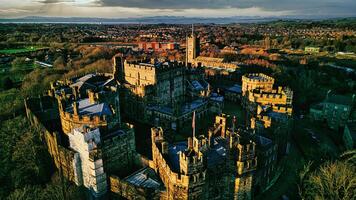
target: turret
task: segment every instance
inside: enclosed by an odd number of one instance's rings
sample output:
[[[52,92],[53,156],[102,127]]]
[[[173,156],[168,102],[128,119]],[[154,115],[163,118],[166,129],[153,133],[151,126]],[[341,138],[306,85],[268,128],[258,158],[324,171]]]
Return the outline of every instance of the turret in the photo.
[[[90,105],[91,104],[95,104],[96,103],[98,99],[98,95],[95,94],[92,90],[88,90],[88,96]]]
[[[123,81],[124,79],[124,70],[123,55],[121,54],[114,56],[113,61],[114,59],[113,70],[113,75],[115,79],[119,81]]]
[[[76,117],[79,113],[79,110],[78,112],[79,107],[79,103],[76,101],[74,101],[72,105],[73,107],[73,113]]]

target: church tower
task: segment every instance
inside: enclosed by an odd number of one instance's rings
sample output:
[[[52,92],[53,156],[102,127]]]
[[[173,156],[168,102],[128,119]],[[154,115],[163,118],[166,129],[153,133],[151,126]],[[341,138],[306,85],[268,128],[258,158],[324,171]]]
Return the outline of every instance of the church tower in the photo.
[[[186,64],[188,67],[188,63],[193,63],[195,58],[198,56],[199,56],[199,49],[200,45],[199,44],[199,40],[194,33],[194,27],[192,24],[192,31],[191,35],[187,37],[186,42]]]

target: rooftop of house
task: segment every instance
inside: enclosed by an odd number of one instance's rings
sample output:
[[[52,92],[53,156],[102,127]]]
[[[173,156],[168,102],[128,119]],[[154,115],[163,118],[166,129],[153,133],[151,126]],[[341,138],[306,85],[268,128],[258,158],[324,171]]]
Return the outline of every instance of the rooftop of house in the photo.
[[[153,169],[148,167],[145,167],[135,172],[124,179],[126,181],[136,186],[146,188],[154,189],[158,189],[161,185],[160,179]]]
[[[332,94],[333,95],[329,95],[326,99],[325,102],[327,103],[331,103],[343,105],[351,106],[353,101],[352,97],[342,95],[338,95]]]
[[[105,115],[108,116],[113,114],[108,104],[99,102],[91,103],[89,100],[89,98],[85,98],[78,101],[78,114],[81,115],[97,116],[101,116]],[[66,108],[66,111],[70,113],[73,113],[73,105],[70,105],[70,106]]]
[[[271,81],[275,80],[273,78],[261,73],[258,74],[252,73],[250,74],[245,75],[247,78],[260,81]]]
[[[202,99],[198,99],[190,102],[185,103],[187,104],[182,105],[181,110],[182,114],[185,114],[197,109],[201,106],[206,105],[204,104],[208,103],[206,100]],[[148,109],[153,110],[157,112],[159,112],[170,115],[173,115],[173,108],[169,106],[165,106],[153,105],[154,106],[149,106]]]
[[[210,100],[217,102],[223,102],[224,101],[224,97],[216,93],[212,93],[210,97]]]
[[[226,91],[239,94],[242,93],[242,86],[237,84],[234,84],[233,86],[226,88]]]
[[[94,89],[99,87],[103,87],[114,81],[114,78],[112,77],[101,74],[94,74],[92,73],[78,78],[74,78],[72,81],[74,82],[69,86],[72,88],[76,87],[80,89],[81,87],[86,86],[86,90],[88,88]]]

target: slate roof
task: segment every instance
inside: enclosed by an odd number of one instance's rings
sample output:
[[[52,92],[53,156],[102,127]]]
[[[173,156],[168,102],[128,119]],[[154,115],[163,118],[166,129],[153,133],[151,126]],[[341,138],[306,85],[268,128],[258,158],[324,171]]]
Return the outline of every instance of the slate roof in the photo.
[[[181,142],[170,145],[169,144],[168,153],[168,162],[170,166],[172,171],[177,172],[181,171],[180,170],[179,159],[179,152],[183,151],[188,147],[187,142]]]
[[[161,185],[158,176],[155,171],[152,168],[146,167],[135,172],[131,175],[124,179],[128,182],[134,185],[139,187],[150,188],[159,188]]]
[[[236,93],[242,93],[242,86],[237,84],[236,84],[232,86],[225,89],[229,92]]]
[[[352,97],[345,96],[341,95],[330,95],[326,100],[327,103],[331,103],[343,105],[352,105]]]
[[[108,104],[104,103],[96,103],[92,104],[89,102],[89,98],[84,98],[86,99],[79,100],[78,103],[79,103],[78,108],[78,114],[80,115],[99,116],[107,115],[112,115],[111,109],[110,108]],[[73,113],[73,107],[72,105],[66,109],[67,111]]]

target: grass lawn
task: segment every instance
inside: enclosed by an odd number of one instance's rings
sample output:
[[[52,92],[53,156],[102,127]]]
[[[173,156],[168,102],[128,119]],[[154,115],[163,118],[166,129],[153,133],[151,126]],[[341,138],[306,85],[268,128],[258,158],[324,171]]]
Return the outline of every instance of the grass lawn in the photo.
[[[246,115],[242,107],[239,103],[227,101],[226,102],[225,100],[224,105],[223,113],[232,116],[236,116],[237,120],[237,123],[243,125],[245,124],[246,116]]]
[[[2,49],[0,50],[0,54],[12,54],[23,53],[35,51],[40,49],[41,48],[31,46],[31,47],[20,48],[16,49]]]
[[[23,108],[23,98],[21,95],[20,90],[16,89],[11,89],[9,90],[0,92],[0,117],[10,115],[15,112]]]

